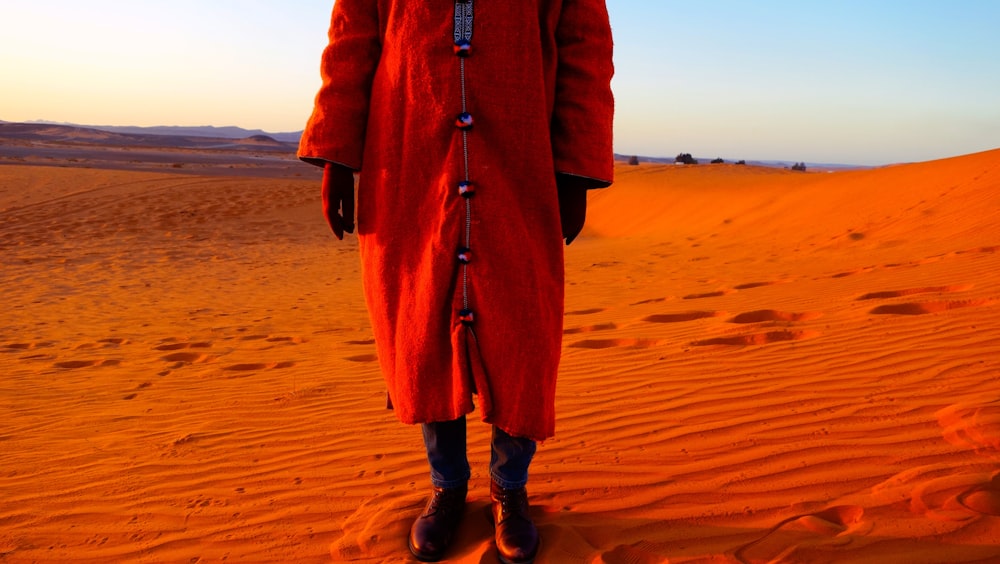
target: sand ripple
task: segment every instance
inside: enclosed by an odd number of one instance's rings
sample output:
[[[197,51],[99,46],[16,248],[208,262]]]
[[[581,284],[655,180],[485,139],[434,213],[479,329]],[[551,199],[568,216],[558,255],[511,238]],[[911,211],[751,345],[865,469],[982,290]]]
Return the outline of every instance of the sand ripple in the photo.
[[[998,562],[1000,411],[996,392],[1000,361],[1000,239],[1000,157],[995,152],[939,162],[833,174],[804,174],[735,166],[619,168],[616,187],[592,195],[588,232],[567,250],[567,299],[556,436],[540,448],[528,487],[543,540],[540,562],[628,563],[693,562]],[[222,562],[407,562],[403,538],[429,488],[419,429],[399,425],[384,407],[385,396],[362,295],[356,241],[334,242],[316,208],[316,181],[0,165],[0,254],[5,312],[0,320],[0,559],[6,562]],[[468,435],[473,474],[470,506],[451,561],[494,562],[487,506],[488,428],[473,419]]]

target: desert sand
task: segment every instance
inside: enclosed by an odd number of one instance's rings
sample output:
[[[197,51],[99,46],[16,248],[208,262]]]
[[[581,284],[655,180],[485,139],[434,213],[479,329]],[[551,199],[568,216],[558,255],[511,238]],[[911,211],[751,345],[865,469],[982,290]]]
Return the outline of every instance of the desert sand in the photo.
[[[731,165],[618,165],[616,186],[591,194],[588,228],[567,251],[568,286],[556,437],[540,447],[528,488],[543,541],[539,563],[814,562],[933,563],[1000,562],[1000,150],[930,162],[827,174]],[[399,424],[384,406],[384,393],[360,285],[356,238],[336,242],[320,215],[317,178],[257,177],[214,171],[136,170],[3,164],[0,168],[0,293],[0,562],[411,561],[403,540],[430,487],[419,429]],[[495,562],[488,520],[488,426],[470,419],[471,503],[450,562]]]

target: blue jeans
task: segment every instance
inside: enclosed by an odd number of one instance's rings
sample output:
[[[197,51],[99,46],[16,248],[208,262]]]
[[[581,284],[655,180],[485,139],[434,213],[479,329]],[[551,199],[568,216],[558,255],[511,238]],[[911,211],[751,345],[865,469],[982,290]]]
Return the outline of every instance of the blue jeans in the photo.
[[[466,453],[466,420],[464,416],[453,421],[422,424],[423,437],[431,470],[431,481],[435,487],[447,488],[465,485],[471,477],[470,469]],[[494,426],[492,435],[490,471],[491,479],[504,489],[524,488],[528,480],[528,469],[536,450],[536,442],[526,438],[515,437]]]

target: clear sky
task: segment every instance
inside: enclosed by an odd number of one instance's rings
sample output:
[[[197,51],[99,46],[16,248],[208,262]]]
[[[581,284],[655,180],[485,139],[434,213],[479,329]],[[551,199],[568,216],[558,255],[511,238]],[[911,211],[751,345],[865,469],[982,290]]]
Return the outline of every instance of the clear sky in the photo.
[[[707,158],[800,160],[811,162],[871,164],[928,160],[1000,147],[1000,0],[847,0],[607,0],[615,36],[616,152],[671,157],[683,151]],[[332,0],[4,0],[0,8],[0,120],[21,121],[40,119],[98,125],[235,125],[274,132],[301,130],[319,83],[318,60],[325,41]]]

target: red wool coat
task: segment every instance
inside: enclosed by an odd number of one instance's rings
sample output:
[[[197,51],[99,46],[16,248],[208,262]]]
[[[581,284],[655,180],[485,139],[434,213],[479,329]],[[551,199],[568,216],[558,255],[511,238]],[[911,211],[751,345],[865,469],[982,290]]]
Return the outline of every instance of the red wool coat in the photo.
[[[323,82],[299,147],[299,157],[314,164],[338,163],[359,171],[357,223],[365,298],[372,320],[378,357],[396,415],[406,424],[452,420],[473,411],[477,397],[483,419],[514,435],[540,440],[553,436],[555,386],[561,348],[564,292],[563,244],[555,179],[558,172],[588,178],[596,188],[612,182],[612,41],[604,0],[471,1],[337,0],[333,10],[329,44],[321,60]]]

